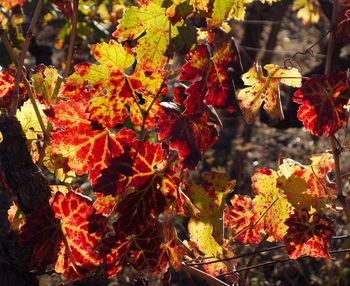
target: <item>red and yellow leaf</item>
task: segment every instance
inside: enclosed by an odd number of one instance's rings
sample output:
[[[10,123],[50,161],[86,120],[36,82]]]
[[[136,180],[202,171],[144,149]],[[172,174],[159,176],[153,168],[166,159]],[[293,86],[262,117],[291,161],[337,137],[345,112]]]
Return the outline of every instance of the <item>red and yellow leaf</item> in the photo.
[[[94,185],[102,170],[108,167],[108,162],[110,158],[118,156],[124,152],[124,146],[135,139],[135,133],[129,130],[123,129],[116,134],[114,134],[105,129],[93,129],[91,122],[88,119],[88,115],[85,111],[86,105],[83,101],[77,102],[72,100],[67,102],[61,102],[53,108],[56,117],[49,119],[53,124],[56,131],[52,133],[51,151],[53,155],[62,155],[68,158],[68,164],[71,169],[79,175],[89,173],[90,180]]]
[[[182,114],[176,104],[163,102],[161,105],[162,109],[159,115],[159,121],[157,125],[158,131],[158,140],[169,140],[171,149],[178,151],[179,157],[183,162],[185,166],[195,167],[200,160],[203,153],[216,142],[218,135],[217,127],[220,127],[220,122],[214,113],[209,108],[204,107],[196,113],[188,116]]]
[[[284,69],[276,65],[270,64],[264,66],[264,68],[267,72],[267,76],[264,76],[261,65],[255,65],[246,73],[242,75],[242,79],[245,85],[250,86],[241,90],[238,95],[238,98],[240,102],[240,108],[242,109],[244,118],[247,123],[252,123],[262,104],[264,109],[270,117],[283,119],[284,118],[280,100],[279,84],[282,83],[290,86],[297,87],[301,86],[301,75],[296,68],[289,69]]]
[[[285,222],[288,227],[288,230],[284,238],[285,248],[288,251],[290,258],[295,259],[303,255],[308,255],[312,257],[316,257],[331,258],[329,251],[329,246],[331,238],[336,234],[332,226],[332,222],[324,216],[316,213],[311,214],[306,210],[296,210],[294,214]]]
[[[163,0],[150,0],[137,7],[130,7],[126,9],[124,17],[121,19],[113,36],[118,38],[120,41],[131,40],[138,38],[138,43],[133,50],[137,53],[137,58],[144,69],[152,72],[162,68],[167,59],[164,55],[168,47],[170,41],[169,36],[173,37],[177,35],[177,31],[176,27],[171,27],[171,23],[166,14],[166,8],[162,6]]]
[[[188,54],[186,63],[182,68],[182,73],[178,80],[192,81],[189,87],[185,92],[188,96],[184,102],[185,108],[184,114],[193,114],[201,105],[203,101],[208,105],[212,105],[219,108],[226,108],[231,111],[233,110],[234,90],[233,82],[228,72],[229,68],[232,68],[235,62],[239,61],[239,57],[235,53],[234,44],[231,42],[227,42],[216,48],[212,56],[210,54],[208,50],[212,48],[205,44],[201,44],[197,46],[197,49]]]
[[[303,122],[305,128],[309,130],[313,135],[320,136],[325,134],[331,136],[338,130],[346,125],[348,119],[348,115],[344,107],[348,103],[350,96],[350,88],[348,87],[346,73],[344,72],[335,72],[328,75],[314,75],[301,86],[293,95],[293,101],[297,103],[301,104],[298,111],[298,119]]]
[[[0,6],[2,6],[8,10],[16,6],[17,5],[22,5],[20,6],[24,5],[25,1],[26,0],[3,0],[0,2]]]
[[[254,209],[253,202],[251,198],[247,196],[239,195],[235,195],[230,199],[231,206],[225,206],[224,221],[225,225],[229,230],[230,234],[229,235],[230,237],[234,237],[234,240],[242,244],[257,244],[261,241],[261,237],[260,233],[262,226],[261,224],[256,224],[257,220],[259,219]]]
[[[270,235],[268,239],[270,241],[281,241],[288,230],[285,222],[293,212],[293,207],[288,201],[287,197],[282,190],[278,188],[277,183],[278,175],[274,170],[260,169],[252,176],[252,186],[253,190],[257,195],[253,200],[254,210],[257,214],[257,218],[262,220],[258,223],[262,223],[263,232]]]
[[[98,250],[99,242],[102,237],[103,231],[103,226],[96,232],[91,232],[90,222],[92,226],[96,220],[92,203],[88,198],[73,192],[69,192],[65,195],[57,193],[52,202],[52,209],[56,218],[60,220],[62,234],[64,235],[60,245],[60,249],[55,267],[55,271],[63,274],[67,277],[74,279],[81,278],[88,273],[99,266],[102,261],[98,255]]]
[[[233,189],[235,182],[231,180],[224,174],[213,172],[207,172],[202,175],[202,184],[191,184],[186,187],[186,194],[194,205],[200,212],[196,217],[191,217],[188,227],[190,235],[191,241],[195,242],[200,250],[207,255],[215,255],[222,254],[223,233],[222,222],[223,212],[225,204],[225,199],[228,193]]]
[[[14,88],[14,77],[13,75],[14,71],[9,69],[4,69],[0,70],[0,108],[10,108],[12,100]],[[27,99],[26,95],[27,95],[26,89],[24,88],[23,84],[20,83],[19,88],[19,105],[22,105],[25,100]]]

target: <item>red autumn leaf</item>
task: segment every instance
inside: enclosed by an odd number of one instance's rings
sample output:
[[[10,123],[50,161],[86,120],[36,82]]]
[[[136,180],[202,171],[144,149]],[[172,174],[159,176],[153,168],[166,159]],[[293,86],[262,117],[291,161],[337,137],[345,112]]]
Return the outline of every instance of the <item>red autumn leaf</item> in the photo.
[[[108,43],[102,43],[94,45],[92,49],[92,55],[99,64],[83,63],[75,66],[75,72],[68,78],[61,95],[77,100],[82,99],[90,100],[87,107],[90,120],[96,121],[106,128],[112,128],[118,123],[122,124],[130,114],[132,122],[136,125],[141,126],[143,121],[142,114],[148,110],[145,128],[153,128],[155,121],[155,115],[159,109],[159,105],[155,95],[162,89],[163,77],[163,73],[155,73],[150,76],[146,76],[144,72],[137,65],[132,75],[126,75],[126,69],[131,67],[136,60],[131,50],[112,40]]]
[[[230,201],[232,206],[226,206],[224,215],[224,219],[225,227],[229,228],[230,233],[231,232],[230,236],[235,238],[235,242],[236,241],[242,244],[258,244],[261,240],[261,236],[259,232],[263,226],[260,224],[255,225],[258,219],[256,212],[254,210],[253,202],[251,198],[247,196],[239,195],[234,195]]]
[[[94,129],[92,122],[88,119],[88,115],[85,111],[87,102],[82,101],[78,102],[71,100],[66,102],[61,102],[57,105],[53,107],[54,113],[54,117],[49,119],[53,124],[56,131],[52,133],[51,149],[52,155],[62,155],[68,158],[68,164],[71,169],[79,175],[89,173],[90,180],[94,185],[102,170],[108,167],[109,159],[116,157],[123,153],[125,144],[132,142],[136,134],[130,130],[124,129],[120,130],[116,135],[105,129]]]
[[[158,218],[159,214],[163,212],[167,206],[167,202],[165,197],[159,189],[159,183],[161,179],[159,178],[154,180],[153,180],[146,185],[141,187],[136,191],[127,193],[122,199],[120,199],[115,209],[119,214],[119,218],[115,225],[119,230],[128,233],[128,234],[136,231],[144,226],[145,222],[150,220],[155,220]]]
[[[196,50],[188,54],[187,61],[182,68],[182,73],[179,78],[179,80],[190,81],[190,85],[185,92],[188,96],[184,102],[185,108],[184,115],[193,114],[201,106],[203,101],[207,104],[220,108],[226,108],[229,110],[233,111],[234,87],[233,82],[228,72],[228,69],[233,67],[234,63],[239,60],[234,51],[234,47],[233,43],[229,42],[223,44],[215,50],[212,56],[210,55],[209,51],[212,47],[205,44],[198,45]]]
[[[179,157],[185,166],[189,166],[194,168],[201,159],[201,155],[217,141],[218,137],[218,131],[217,129],[221,124],[216,114],[210,109],[204,106],[196,113],[191,115],[183,115],[176,104],[163,102],[161,105],[162,109],[159,115],[159,121],[157,125],[158,131],[158,140],[170,140],[170,148],[178,151]]]
[[[26,216],[24,225],[20,230],[19,235],[21,244],[25,247],[32,249],[30,261],[30,266],[31,270],[41,271],[46,269],[47,266],[55,262],[57,258],[60,243],[62,239],[62,233],[59,225],[59,221],[55,218],[54,214],[48,204],[46,206],[42,206],[35,212]]]
[[[53,2],[57,7],[64,15],[66,17],[70,19],[73,17],[72,2],[73,1],[67,0],[53,0]]]
[[[61,273],[72,279],[81,278],[95,268],[99,266],[101,260],[98,256],[98,250],[99,242],[102,236],[103,225],[99,216],[95,215],[92,203],[88,198],[73,192],[68,192],[67,194],[57,193],[54,198],[52,204],[52,209],[56,218],[60,220],[62,234],[64,239],[61,241],[59,255],[55,267],[56,272]],[[100,226],[100,231],[94,233],[90,225],[97,224]]]
[[[284,238],[285,248],[288,251],[290,258],[295,259],[303,255],[308,255],[312,257],[318,257],[331,258],[328,250],[331,238],[335,235],[335,231],[331,225],[332,223],[329,219],[322,215],[317,214],[310,214],[307,210],[295,210],[295,213],[285,222],[288,227],[287,233]]]
[[[162,228],[164,239],[163,238],[164,247],[168,257],[169,257],[169,261],[176,271],[180,271],[182,264],[181,266],[182,259],[186,251],[186,250],[183,246],[179,245],[177,245],[177,236],[176,231],[173,225],[170,221],[167,221],[162,224]]]
[[[162,225],[158,222],[149,223],[145,222],[144,226],[139,232],[139,233],[127,236],[119,228],[114,225],[115,231],[115,235],[105,239],[103,242],[105,254],[104,252],[105,263],[107,267],[107,272],[108,278],[119,274],[126,264],[131,264],[137,271],[147,271],[152,274],[159,274],[164,272],[168,267],[168,262],[169,260],[166,248],[163,243],[164,239],[162,229]]]
[[[157,164],[161,163],[163,159],[163,152],[161,144],[153,144],[146,141],[139,144],[139,141],[135,141],[129,145],[124,154],[118,157],[112,158],[109,163],[109,168],[102,171],[102,175],[98,180],[94,190],[96,192],[107,194],[116,195],[126,191],[130,188],[137,188],[148,183],[154,175]]]
[[[347,83],[346,72],[335,72],[328,75],[314,75],[301,86],[293,95],[293,101],[297,103],[301,104],[297,113],[298,119],[302,121],[306,129],[316,136],[320,136],[325,133],[329,136],[333,135],[336,131],[346,125],[348,119],[348,115],[344,107],[347,104],[350,97],[350,90]]]
[[[14,82],[13,71],[9,69],[2,69],[0,72],[0,108],[10,108],[12,100],[14,88]],[[19,88],[19,106],[23,104],[23,102],[27,99],[26,95],[27,95],[26,89],[24,88],[23,84],[20,83]]]

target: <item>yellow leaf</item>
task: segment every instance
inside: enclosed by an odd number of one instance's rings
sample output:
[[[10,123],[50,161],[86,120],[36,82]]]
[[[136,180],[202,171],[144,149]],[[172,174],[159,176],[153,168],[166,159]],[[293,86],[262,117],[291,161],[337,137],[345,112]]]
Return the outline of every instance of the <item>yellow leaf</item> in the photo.
[[[294,68],[290,69],[284,69],[276,65],[270,64],[264,66],[264,68],[267,72],[267,76],[264,76],[261,66],[256,64],[246,73],[242,75],[242,79],[245,85],[250,86],[243,89],[239,92],[237,97],[240,102],[240,108],[242,109],[244,118],[248,125],[252,123],[262,103],[263,107],[270,117],[284,119],[280,98],[279,84],[282,83],[290,86],[297,87],[301,86],[301,75],[298,70]]]
[[[38,135],[42,135],[42,130],[40,126],[39,122],[33,107],[30,101],[29,100],[24,103],[24,104],[21,108],[21,109],[17,111],[16,115],[21,124],[23,130],[28,140],[34,140],[38,139]],[[43,111],[43,109],[46,107],[38,102],[37,103],[40,114],[46,128],[48,127],[48,123],[47,118]]]

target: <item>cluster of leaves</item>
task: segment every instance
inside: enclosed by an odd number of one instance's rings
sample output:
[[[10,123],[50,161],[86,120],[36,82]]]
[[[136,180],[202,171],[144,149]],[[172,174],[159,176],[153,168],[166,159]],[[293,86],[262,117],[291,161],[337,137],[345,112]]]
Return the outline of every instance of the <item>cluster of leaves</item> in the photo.
[[[126,8],[113,35],[115,39],[93,45],[91,54],[95,63],[86,62],[75,65],[74,71],[57,91],[58,73],[53,67],[39,67],[31,79],[31,89],[35,96],[44,126],[50,133],[50,144],[41,144],[46,138],[28,100],[17,113],[30,145],[33,160],[54,175],[61,185],[53,186],[49,206],[27,216],[19,223],[19,215],[13,215],[16,207],[11,209],[12,228],[18,233],[23,244],[32,248],[31,270],[41,272],[50,264],[55,263],[55,271],[71,279],[84,279],[98,274],[110,278],[120,274],[127,265],[140,272],[168,277],[170,266],[179,270],[187,257],[196,258],[206,257],[233,257],[232,243],[259,244],[265,236],[271,242],[284,241],[285,248],[291,258],[295,259],[303,255],[330,258],[329,245],[334,232],[331,220],[322,212],[336,201],[336,188],[327,176],[333,170],[334,160],[330,153],[311,155],[311,164],[305,166],[286,158],[277,170],[259,169],[252,177],[253,197],[235,194],[227,205],[225,200],[236,184],[223,173],[209,172],[202,174],[200,183],[191,182],[190,171],[196,169],[204,153],[217,141],[222,124],[214,108],[234,112],[235,88],[231,74],[241,70],[239,54],[234,40],[220,28],[226,20],[243,20],[246,3],[251,1],[196,0],[180,1],[147,0]],[[286,69],[273,64],[264,65],[265,73],[260,65],[257,64],[241,77],[246,86],[236,95],[246,123],[253,123],[261,105],[271,117],[283,119],[279,88],[280,83],[299,88],[293,95],[293,100],[300,105],[298,117],[312,134],[332,136],[347,123],[348,113],[345,107],[350,99],[350,91],[346,72],[336,72],[326,75],[316,75],[302,82],[302,76],[296,68]],[[2,70],[0,74],[0,103],[2,108],[10,108],[14,79],[9,70]],[[177,216],[188,216],[189,241],[180,243],[173,224]],[[234,262],[215,262],[202,267],[213,276],[234,270]],[[88,196],[71,182],[86,173],[94,191]],[[72,17],[72,2],[67,1],[54,1],[68,18]],[[175,53],[187,54],[180,70],[171,69]],[[180,83],[170,92],[170,79],[175,75]],[[24,101],[27,96],[26,89],[20,85],[20,98]],[[299,1],[294,8],[304,5]]]

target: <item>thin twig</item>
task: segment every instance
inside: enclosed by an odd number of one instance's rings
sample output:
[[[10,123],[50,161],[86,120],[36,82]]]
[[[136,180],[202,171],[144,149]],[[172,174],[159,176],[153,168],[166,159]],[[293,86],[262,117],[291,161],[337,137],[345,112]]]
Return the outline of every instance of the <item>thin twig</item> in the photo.
[[[191,266],[189,266],[183,263],[182,266],[182,270],[183,270],[196,277],[205,280],[209,285],[214,286],[229,286],[228,284],[209,274],[205,272]]]
[[[338,146],[338,141],[333,134],[330,138],[330,142],[331,144],[335,167],[335,178],[337,193],[337,197],[342,206],[344,211],[347,218],[348,224],[350,221],[350,209],[347,202],[346,198],[343,193],[342,188],[342,182],[340,164],[340,154],[341,152]],[[332,29],[330,33],[327,50],[326,62],[325,66],[325,70],[324,74],[328,74],[331,73],[332,69],[333,56],[335,41],[335,29]],[[331,25],[332,27],[336,26],[337,20],[337,15],[339,4],[339,0],[334,0],[333,3],[332,17],[332,21]]]
[[[231,257],[228,257],[220,259],[208,261],[196,262],[192,262],[194,261],[199,259],[199,258],[188,260],[185,263],[189,266],[202,265],[215,263],[233,260],[245,257],[250,257],[248,256],[259,254],[276,250],[283,248],[284,248],[284,244],[280,244],[282,245],[279,245],[254,251]],[[339,240],[347,238],[350,238],[350,234],[346,234],[348,235],[335,236],[331,239],[334,240]],[[208,257],[201,258],[204,259],[211,259],[214,257],[212,256]]]
[[[240,286],[245,286],[247,284],[248,272],[250,271],[246,270],[240,279],[242,285]],[[261,241],[256,248],[256,252],[262,249],[262,246],[265,241],[266,243],[266,241],[269,236],[267,233]],[[250,258],[246,266],[247,267],[251,266],[253,263],[257,255],[257,253],[254,253]]]
[[[20,54],[19,57],[16,69],[16,73],[14,83],[14,88],[12,102],[9,114],[13,116],[16,114],[19,96],[19,84],[23,75],[23,67],[25,59],[30,43],[32,37],[35,30],[36,25],[40,15],[42,7],[42,0],[38,0],[32,19],[28,29],[26,33],[26,37]]]
[[[22,77],[20,77],[20,78],[26,89],[30,100],[32,104],[37,118],[40,126],[42,130],[44,138],[44,142],[46,142],[49,138],[49,134],[46,128],[42,118],[37,104],[30,84],[28,80],[25,75],[24,73]],[[16,56],[13,48],[7,37],[5,33],[0,33],[1,39],[7,51],[10,56],[12,61],[14,62],[17,67],[18,65],[18,60]]]
[[[215,276],[218,278],[233,274],[248,270],[275,264],[280,263],[291,261],[297,261],[296,259],[288,258],[283,258],[285,259],[276,260],[250,266],[241,268],[236,270],[220,274],[221,275]],[[337,254],[341,253],[350,252],[350,248],[345,248],[347,249],[341,249],[337,250],[329,251],[330,254]],[[298,260],[301,259],[306,258],[310,258],[312,257],[308,255],[304,255],[299,257]]]
[[[59,92],[62,83],[65,78],[69,75],[71,68],[75,47],[76,37],[77,33],[78,13],[79,0],[74,0],[73,3],[73,7],[72,26],[69,43],[68,53],[65,67],[61,77],[58,77],[55,86],[52,96],[52,98],[56,98]]]

